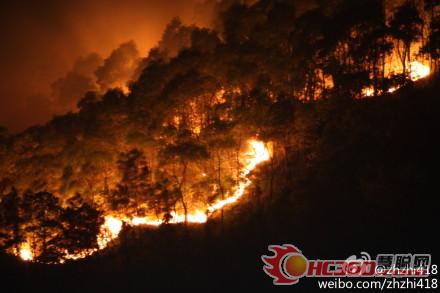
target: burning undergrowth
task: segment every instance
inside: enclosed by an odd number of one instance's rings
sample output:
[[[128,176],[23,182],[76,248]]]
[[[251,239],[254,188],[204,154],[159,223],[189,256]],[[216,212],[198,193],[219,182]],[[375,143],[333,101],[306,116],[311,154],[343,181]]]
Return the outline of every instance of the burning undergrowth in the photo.
[[[199,166],[192,167],[190,162],[184,164],[175,176],[179,179],[165,187],[157,181],[153,181],[143,158],[137,150],[128,154],[128,161],[117,161],[125,166],[124,171],[131,173],[123,175],[121,184],[114,190],[103,191],[106,203],[99,210],[84,202],[79,194],[69,198],[66,209],[59,205],[59,199],[47,192],[32,194],[28,192],[22,196],[13,191],[5,198],[3,203],[9,206],[17,226],[8,231],[9,226],[3,229],[10,233],[6,239],[17,239],[17,243],[8,250],[26,261],[34,261],[46,263],[63,263],[67,260],[73,260],[83,258],[107,247],[110,242],[118,237],[123,225],[134,226],[146,225],[151,226],[180,223],[205,223],[210,215],[226,206],[234,203],[242,197],[251,182],[247,175],[259,164],[270,159],[269,146],[258,140],[248,140],[239,155],[237,175],[233,175],[222,169],[207,170],[200,174],[190,174],[198,171]],[[227,176],[234,177],[234,186],[229,188],[221,180]],[[129,180],[130,185],[123,185],[124,180]],[[200,193],[208,189],[208,194]],[[202,191],[199,184],[205,185]]]

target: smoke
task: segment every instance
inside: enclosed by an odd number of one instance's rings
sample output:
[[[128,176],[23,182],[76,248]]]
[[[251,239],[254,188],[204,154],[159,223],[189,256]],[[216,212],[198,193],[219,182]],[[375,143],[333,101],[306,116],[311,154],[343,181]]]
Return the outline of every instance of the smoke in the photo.
[[[195,7],[196,17],[194,20],[197,25],[191,24],[185,25],[179,17],[175,17],[169,22],[164,30],[160,39],[147,58],[142,58],[135,42],[131,41],[120,44],[117,48],[112,51],[108,57],[104,59],[97,53],[93,53],[85,57],[80,57],[75,63],[72,69],[64,77],[57,80],[52,84],[53,99],[56,105],[59,105],[57,112],[63,112],[74,109],[79,99],[87,92],[93,91],[103,94],[108,90],[114,88],[119,88],[128,93],[128,83],[136,79],[148,63],[151,58],[159,57],[167,60],[176,56],[183,49],[191,46],[193,34],[199,26],[211,27],[216,25],[213,17],[208,17],[225,10],[227,6],[231,5],[234,1],[220,2],[213,0],[199,2]]]
[[[81,57],[77,59],[72,69],[63,77],[55,81],[52,85],[52,100],[54,105],[58,105],[58,112],[64,112],[75,109],[78,101],[82,98],[85,93],[92,91],[102,94],[112,88],[120,88],[127,91],[127,84],[132,80],[141,60],[139,51],[133,40],[122,44],[118,48],[114,49],[108,57],[104,59],[98,53],[91,53],[85,57]]]
[[[135,56],[132,45],[124,46],[122,57],[113,50],[129,40],[134,40],[137,46],[138,54],[145,57],[150,49],[157,45],[167,24],[175,17],[180,17],[185,24],[211,25],[212,10],[208,9],[217,0],[168,0],[164,1],[148,0],[128,0],[124,1],[106,0],[87,1],[83,0],[68,0],[64,1],[46,0],[36,1],[30,0],[0,1],[0,32],[2,44],[0,51],[0,114],[0,125],[5,126],[12,132],[20,131],[29,126],[46,122],[55,114],[61,114],[66,111],[73,110],[84,91],[91,89],[101,90],[113,86],[123,86],[120,80],[127,80],[131,70],[118,65],[126,55]],[[101,59],[106,59],[94,69],[100,72],[92,72],[91,68],[96,65],[90,56],[90,52],[96,52]]]
[[[0,1],[0,32],[2,43],[0,50],[0,117],[0,126],[5,126],[12,132],[20,131],[30,126],[48,121],[54,115],[59,115],[76,109],[76,104],[87,91],[93,90],[101,93],[112,87],[126,88],[126,83],[137,77],[148,62],[147,54],[154,47],[160,58],[173,58],[181,49],[191,45],[191,34],[195,26],[208,27],[222,32],[221,15],[234,3],[250,4],[257,0],[128,0],[124,1],[108,0],[67,0],[63,1],[47,0],[36,1],[28,0],[18,1]],[[305,3],[309,1],[287,0]]]
[[[89,91],[98,91],[98,86],[96,82],[95,72],[99,66],[103,65],[103,60],[101,56],[96,53],[92,53],[85,57],[80,57],[75,63],[72,69],[63,77],[55,81],[52,85],[52,100],[54,105],[58,105],[58,112],[63,112],[74,108],[78,99],[85,93]]]
[[[160,52],[167,57],[171,58],[176,56],[180,50],[191,45],[191,35],[194,28],[193,26],[184,26],[179,18],[174,18],[167,26],[157,47]]]
[[[114,50],[109,57],[104,60],[104,64],[98,68],[95,72],[100,91],[103,92],[111,88],[117,87],[125,89],[127,84],[133,77],[134,73],[138,66],[141,59],[140,55],[135,43],[133,41],[129,41],[120,45],[117,49]]]

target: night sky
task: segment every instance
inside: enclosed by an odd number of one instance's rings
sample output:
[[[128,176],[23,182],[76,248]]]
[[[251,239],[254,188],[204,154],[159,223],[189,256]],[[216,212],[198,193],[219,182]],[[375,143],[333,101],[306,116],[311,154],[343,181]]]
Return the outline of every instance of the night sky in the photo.
[[[96,52],[105,58],[123,42],[134,40],[141,56],[146,56],[150,48],[156,45],[166,25],[174,16],[178,16],[186,23],[195,23],[206,25],[210,14],[205,12],[209,4],[194,0],[171,0],[163,1],[145,0],[111,1],[98,0],[94,1],[76,0],[57,1],[53,0],[36,1],[26,0],[2,1],[0,5],[0,27],[2,40],[0,50],[0,125],[6,127],[13,133],[35,124],[47,122],[54,114],[61,114],[66,110],[51,95],[51,84],[71,69],[77,58]]]

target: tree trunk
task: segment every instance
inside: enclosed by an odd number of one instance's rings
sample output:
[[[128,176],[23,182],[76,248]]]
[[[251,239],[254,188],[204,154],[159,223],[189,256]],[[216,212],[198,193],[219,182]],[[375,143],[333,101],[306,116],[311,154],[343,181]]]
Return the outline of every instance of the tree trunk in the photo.
[[[220,155],[221,154],[217,153],[217,175],[218,179],[217,179],[221,194],[221,197],[223,201],[224,199],[224,190],[221,181],[221,160]],[[221,211],[221,228],[223,232],[224,222],[224,211],[222,206]]]
[[[182,168],[183,166],[181,181],[179,184],[179,195],[182,206],[184,210],[184,215],[185,219],[184,221],[185,225],[187,225],[188,217],[188,211],[186,203],[184,199],[184,195],[183,188],[186,181],[187,164],[183,159],[182,161]]]

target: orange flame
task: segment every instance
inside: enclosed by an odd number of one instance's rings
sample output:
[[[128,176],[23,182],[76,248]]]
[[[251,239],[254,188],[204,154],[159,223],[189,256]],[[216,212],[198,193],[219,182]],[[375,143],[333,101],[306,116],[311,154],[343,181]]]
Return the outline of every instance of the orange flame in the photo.
[[[101,232],[98,236],[98,245],[100,249],[102,249],[106,247],[110,241],[111,241],[117,238],[122,228],[123,221],[120,219],[113,216],[107,216],[106,215],[104,224],[101,227]]]
[[[430,67],[423,64],[417,61],[414,61],[410,63],[410,79],[413,81],[415,81],[425,77],[429,75],[430,73]]]
[[[262,142],[257,140],[248,141],[249,147],[247,152],[243,154],[243,158],[245,165],[241,171],[239,184],[233,194],[225,199],[219,200],[207,207],[207,211],[197,210],[192,213],[187,214],[187,221],[191,223],[203,223],[207,222],[209,214],[235,202],[242,197],[246,189],[252,182],[246,177],[256,166],[270,158],[270,151],[266,145]],[[118,237],[124,223],[131,226],[137,226],[141,225],[156,226],[163,224],[162,220],[151,218],[153,217],[133,217],[131,218],[124,216],[107,215],[98,235],[97,240],[99,249],[86,249],[79,252],[69,254],[66,250],[64,257],[58,261],[63,264],[67,259],[74,260],[84,258],[94,253],[107,247],[110,242]],[[19,252],[16,254],[26,261],[32,261],[34,256],[29,243],[26,242],[21,244]],[[185,215],[180,213],[172,212],[169,223],[173,224],[185,222]]]
[[[431,71],[429,66],[423,64],[417,61],[412,61],[409,65],[410,70],[409,77],[412,81],[416,81],[430,75]],[[361,91],[363,97],[370,97],[374,95],[374,88],[371,86],[362,89],[362,93]],[[392,87],[386,92],[391,93],[397,90],[399,88],[397,87]]]
[[[251,140],[249,143],[251,147],[251,151],[245,154],[245,158],[247,159],[247,163],[242,170],[242,177],[245,179],[239,183],[237,188],[232,196],[226,198],[218,201],[208,207],[208,212],[212,213],[213,212],[222,208],[225,206],[233,203],[243,196],[245,189],[252,183],[246,176],[259,164],[266,161],[270,158],[270,152],[263,142],[254,140]]]
[[[19,251],[18,253],[21,259],[25,261],[29,261],[33,260],[34,256],[31,248],[29,243],[27,242],[23,242],[25,243],[20,244]]]

